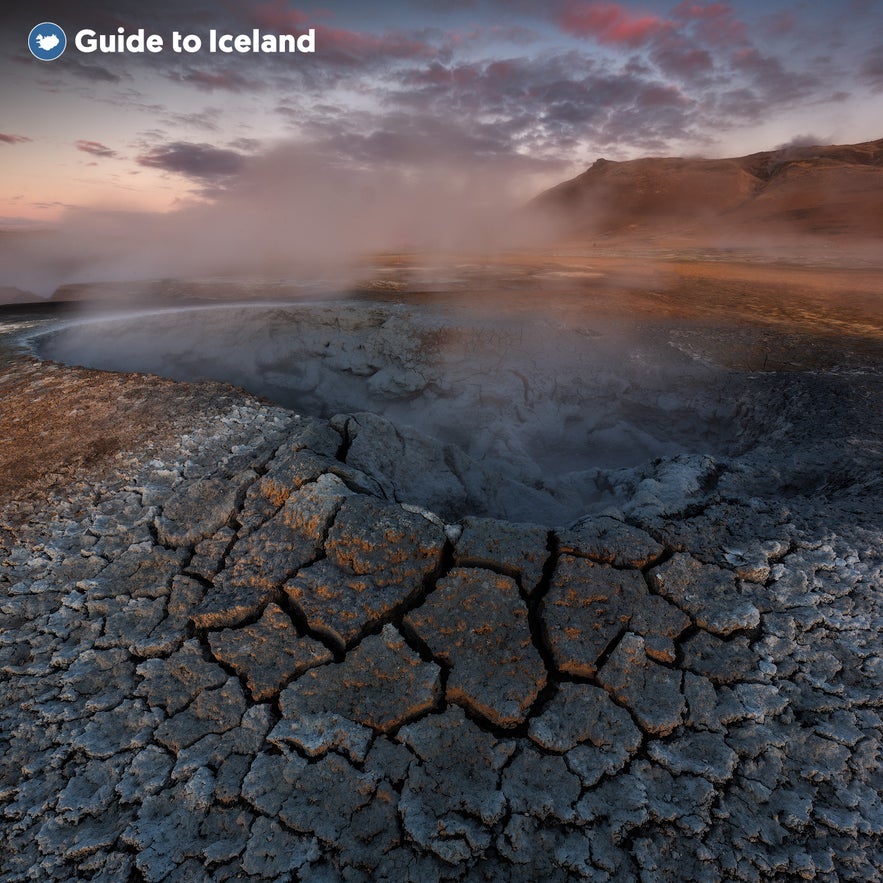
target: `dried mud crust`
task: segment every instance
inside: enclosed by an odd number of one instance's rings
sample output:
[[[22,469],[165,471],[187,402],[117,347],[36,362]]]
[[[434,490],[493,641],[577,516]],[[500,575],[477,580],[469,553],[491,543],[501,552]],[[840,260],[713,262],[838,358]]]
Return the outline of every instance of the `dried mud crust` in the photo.
[[[847,466],[836,464],[833,416],[819,437],[828,478],[801,496],[792,485],[819,467],[807,453],[791,472],[761,447],[732,462],[677,456],[612,476],[611,510],[564,529],[477,517],[449,525],[419,504],[384,498],[381,477],[347,463],[346,422],[301,417],[223,387],[212,389],[66,369],[20,360],[7,365],[4,383],[23,408],[52,389],[56,419],[65,401],[97,402],[112,389],[129,398],[131,422],[101,459],[72,462],[51,482],[51,458],[15,486],[0,510],[0,845],[2,882],[31,880],[417,880],[877,880],[883,863],[881,668],[883,542],[873,436],[853,428]],[[85,408],[69,443],[74,447],[103,425],[101,413]],[[35,434],[41,399],[26,416]],[[806,411],[795,386],[790,409]]]

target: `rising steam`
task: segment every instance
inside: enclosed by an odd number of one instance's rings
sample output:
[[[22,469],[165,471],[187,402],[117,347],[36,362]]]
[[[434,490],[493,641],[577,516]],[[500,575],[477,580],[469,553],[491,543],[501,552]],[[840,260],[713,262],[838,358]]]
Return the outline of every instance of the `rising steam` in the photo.
[[[0,238],[1,285],[15,286],[47,297],[64,283],[227,276],[238,277],[292,277],[302,273],[341,272],[368,255],[393,251],[491,250],[547,242],[552,226],[519,209],[538,186],[539,178],[525,175],[509,161],[449,163],[439,156],[398,166],[345,166],[302,145],[284,144],[261,155],[247,158],[235,175],[212,175],[190,170],[197,187],[177,210],[165,213],[70,210],[52,231]]]

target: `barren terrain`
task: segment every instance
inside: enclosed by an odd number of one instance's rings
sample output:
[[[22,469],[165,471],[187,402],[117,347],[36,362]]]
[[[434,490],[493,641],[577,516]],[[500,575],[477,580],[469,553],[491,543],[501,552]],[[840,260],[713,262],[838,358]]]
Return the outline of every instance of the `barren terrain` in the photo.
[[[229,344],[204,313],[102,316],[89,324],[9,316],[0,345],[0,611],[0,806],[4,863],[0,880],[99,880],[877,880],[883,861],[880,632],[883,567],[883,273],[872,261],[849,265],[821,251],[783,263],[757,253],[690,252],[656,244],[630,254],[608,245],[456,263],[443,283],[436,266],[404,257],[377,265],[345,302],[275,304],[275,396],[301,397],[297,411],[224,384],[206,358]],[[189,382],[42,362],[35,351],[76,364],[147,358],[145,328],[161,350],[155,373],[190,371]],[[599,459],[605,437],[625,448],[642,430],[658,450],[620,463]],[[232,307],[239,341],[268,354],[254,308]],[[468,405],[473,431],[444,439],[444,428]],[[473,388],[460,386],[452,370],[485,365]],[[490,341],[505,344],[504,372],[489,370]],[[556,423],[572,396],[581,419]],[[508,443],[485,451],[479,441],[495,434]],[[509,395],[510,360],[524,377]],[[190,336],[189,364],[175,340]],[[543,459],[543,439],[560,445]],[[573,353],[592,370],[574,370]]]

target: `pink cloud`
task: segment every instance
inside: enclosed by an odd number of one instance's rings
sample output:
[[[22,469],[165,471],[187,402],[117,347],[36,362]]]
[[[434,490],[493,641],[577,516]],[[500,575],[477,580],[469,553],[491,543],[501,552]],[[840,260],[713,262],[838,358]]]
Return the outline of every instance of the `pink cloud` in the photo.
[[[738,20],[730,4],[721,2],[707,3],[696,3],[683,0],[673,9],[673,15],[681,21],[695,23],[695,32],[703,42],[713,45],[723,45],[743,42],[747,34],[747,29],[744,23]]]
[[[74,143],[77,150],[99,157],[106,158],[111,158],[116,156],[116,152],[100,142],[88,140],[79,140]]]
[[[563,9],[558,18],[559,25],[567,32],[577,36],[591,37],[602,43],[619,44],[635,47],[645,43],[656,35],[670,27],[670,23],[656,15],[635,15],[620,4],[607,2],[572,2]]]
[[[713,3],[692,3],[687,0],[682,0],[673,11],[674,15],[680,18],[717,18],[731,14],[731,10],[728,4],[719,2]]]
[[[316,28],[317,51],[325,53],[335,52],[347,59],[359,59],[369,56],[403,58],[427,57],[435,54],[428,44],[399,33],[393,32],[377,35],[324,25],[315,19],[329,17],[330,13],[323,10],[309,15],[299,10],[289,8],[277,1],[257,6],[251,14],[254,24],[262,29],[278,33],[303,33],[309,28]]]
[[[17,135],[0,133],[0,143],[10,144],[14,144],[30,142],[32,139],[28,137]]]
[[[299,10],[291,9],[279,2],[269,2],[255,8],[250,16],[258,27],[281,34],[286,33],[301,33],[310,26],[309,17]]]
[[[796,15],[791,11],[786,11],[763,18],[762,23],[767,31],[774,36],[784,36],[794,31],[797,26],[798,22]]]

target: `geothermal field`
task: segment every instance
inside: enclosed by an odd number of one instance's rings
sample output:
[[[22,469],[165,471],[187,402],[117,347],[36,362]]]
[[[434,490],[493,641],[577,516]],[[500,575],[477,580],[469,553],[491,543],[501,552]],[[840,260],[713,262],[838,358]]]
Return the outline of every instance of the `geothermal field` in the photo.
[[[874,250],[688,247],[651,243],[577,246],[485,257],[385,256],[348,287],[207,281],[115,288],[129,303],[100,297],[115,286],[94,286],[65,303],[7,308],[0,327],[0,528],[3,880],[556,881],[878,880],[883,860],[880,631],[883,626],[883,266]]]

